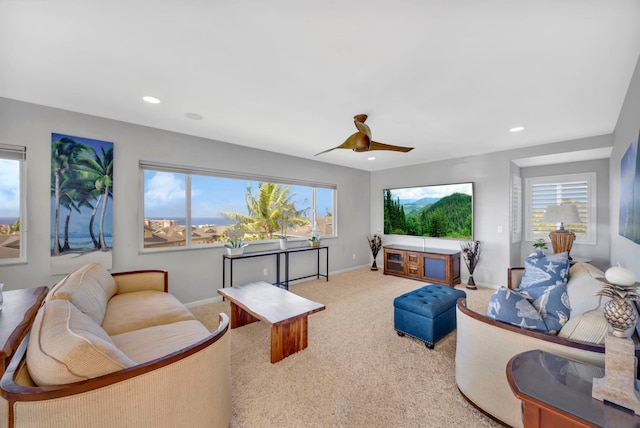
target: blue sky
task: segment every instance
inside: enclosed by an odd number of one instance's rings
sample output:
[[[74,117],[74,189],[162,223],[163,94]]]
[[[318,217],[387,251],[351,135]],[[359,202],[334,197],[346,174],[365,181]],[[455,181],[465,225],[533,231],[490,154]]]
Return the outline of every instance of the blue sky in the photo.
[[[247,186],[251,185],[255,194],[260,183],[252,181],[192,175],[192,217],[219,217],[223,211],[247,214],[246,203],[244,197]],[[185,217],[185,178],[184,174],[151,171],[145,170],[144,175],[144,216],[154,218]],[[300,209],[311,206],[311,188],[291,185],[291,193],[295,194],[296,208]],[[324,215],[327,208],[331,210],[331,191],[319,191],[317,195],[318,213]]]

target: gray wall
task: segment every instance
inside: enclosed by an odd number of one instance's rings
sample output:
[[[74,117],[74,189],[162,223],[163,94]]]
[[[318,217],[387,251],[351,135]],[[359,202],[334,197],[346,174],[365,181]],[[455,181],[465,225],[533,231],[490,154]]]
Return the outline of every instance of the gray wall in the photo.
[[[596,172],[596,187],[597,207],[596,212],[597,228],[596,245],[574,244],[570,255],[583,257],[591,259],[593,264],[603,270],[609,267],[610,241],[609,172],[609,159],[596,160],[522,168],[521,173],[523,181],[523,195],[525,178],[591,172]],[[533,251],[533,241],[525,241],[524,233],[520,248],[519,259],[521,264],[528,254]],[[551,252],[552,245],[548,245]]]
[[[480,261],[474,273],[475,283],[493,286],[506,285],[507,268],[514,264],[522,264],[521,244],[511,244],[510,205],[511,175],[519,170],[513,166],[512,160],[516,159],[612,146],[612,135],[604,135],[487,154],[373,172],[371,176],[371,222],[372,230],[383,230],[383,189],[389,188],[474,181],[474,239],[481,241],[482,252]],[[400,244],[450,249],[460,249],[460,241],[455,241],[431,238],[421,238],[390,235],[384,237],[383,244]],[[469,277],[466,267],[462,262],[462,270],[463,282]],[[601,243],[608,249],[608,240],[605,232]]]
[[[139,217],[139,160],[258,174],[273,177],[304,179],[316,182],[337,184],[338,190],[337,215],[339,237],[322,241],[330,247],[330,272],[369,264],[370,252],[365,236],[369,233],[369,176],[368,172],[248,148],[52,108],[0,98],[0,142],[27,146],[27,264],[0,267],[0,278],[7,290],[53,284],[63,276],[50,276],[49,264],[50,208],[50,157],[52,132],[113,142],[115,158],[113,216],[113,271],[140,269],[164,269],[169,271],[170,291],[185,303],[217,297],[216,291],[222,285],[222,247],[139,255],[139,237],[142,233]],[[264,279],[273,281],[275,265],[269,257],[236,263],[234,282]],[[292,256],[292,264],[300,265],[312,262],[309,258]],[[268,277],[261,276],[265,267],[269,269]],[[261,245],[254,249],[268,249],[269,245]]]
[[[612,265],[619,264],[636,272],[637,280],[640,280],[640,246],[632,241],[619,235],[620,172],[620,161],[630,144],[638,134],[640,127],[640,61],[636,66],[614,133],[614,148],[610,160],[610,190],[611,254],[610,260]],[[640,190],[636,187],[633,192],[639,192]]]

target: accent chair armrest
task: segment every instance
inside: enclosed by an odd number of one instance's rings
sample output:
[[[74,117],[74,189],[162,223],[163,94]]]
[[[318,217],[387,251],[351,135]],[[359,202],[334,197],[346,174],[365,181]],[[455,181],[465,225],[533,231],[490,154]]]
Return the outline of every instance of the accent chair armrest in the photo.
[[[524,267],[508,267],[508,272],[507,285],[509,289],[513,289],[518,288],[521,282],[524,272]]]
[[[151,290],[168,292],[168,272],[163,270],[142,270],[138,271],[133,271],[113,273],[111,274],[116,282],[118,289],[118,294],[138,291]]]

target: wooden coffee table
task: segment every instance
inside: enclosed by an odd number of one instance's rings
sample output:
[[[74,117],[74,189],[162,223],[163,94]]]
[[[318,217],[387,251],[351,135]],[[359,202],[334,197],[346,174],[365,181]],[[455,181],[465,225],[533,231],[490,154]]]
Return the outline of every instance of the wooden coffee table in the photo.
[[[218,293],[230,300],[231,312],[231,329],[261,320],[271,324],[271,363],[275,363],[294,353],[306,348],[308,344],[308,315],[312,314],[325,309],[325,305],[304,298],[265,282],[257,282],[228,288],[219,289]]]

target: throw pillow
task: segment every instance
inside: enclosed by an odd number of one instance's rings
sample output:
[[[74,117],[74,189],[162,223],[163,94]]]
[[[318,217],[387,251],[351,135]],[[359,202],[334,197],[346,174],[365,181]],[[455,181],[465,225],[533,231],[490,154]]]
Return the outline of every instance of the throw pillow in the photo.
[[[604,344],[605,339],[608,329],[608,324],[601,310],[591,310],[570,318],[570,319],[563,327],[558,334],[558,336],[575,341],[597,344]]]
[[[571,310],[568,296],[566,283],[562,283],[557,285],[546,287],[531,287],[522,291],[523,295],[528,295],[533,299],[532,304],[538,311],[540,315],[545,322],[549,333],[557,334],[569,319]]]
[[[525,261],[525,267],[522,279],[519,288],[524,289],[529,287],[548,286],[554,285],[562,283],[567,283],[569,276],[569,269],[570,263],[566,252],[545,256],[542,251],[539,249],[527,257]]]
[[[546,332],[548,330],[544,320],[540,315],[537,309],[529,302],[525,296],[515,291],[505,287],[500,287],[492,296],[487,311],[487,317],[524,328],[534,330]]]

